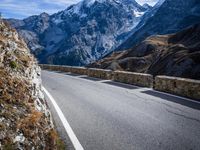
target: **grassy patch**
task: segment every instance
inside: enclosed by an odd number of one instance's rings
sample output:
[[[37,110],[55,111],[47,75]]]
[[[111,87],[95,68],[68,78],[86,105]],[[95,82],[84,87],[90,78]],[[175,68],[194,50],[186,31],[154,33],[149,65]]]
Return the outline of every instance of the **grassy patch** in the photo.
[[[53,128],[52,130],[50,130],[47,136],[48,136],[48,142],[49,144],[47,145],[50,145],[56,149],[59,150],[65,150],[66,148],[64,143],[60,138],[57,133]]]
[[[10,62],[10,66],[13,70],[14,69],[18,68],[18,63],[16,61],[12,61]]]

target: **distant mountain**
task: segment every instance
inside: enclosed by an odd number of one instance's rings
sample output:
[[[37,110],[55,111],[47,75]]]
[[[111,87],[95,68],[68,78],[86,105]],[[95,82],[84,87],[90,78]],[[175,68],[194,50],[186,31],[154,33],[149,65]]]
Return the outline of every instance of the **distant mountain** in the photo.
[[[131,31],[136,27],[140,20],[143,15],[149,8],[139,5],[136,1],[132,0],[85,0],[69,7],[65,10],[52,15],[44,13],[38,16],[32,16],[23,20],[16,20],[12,19],[8,20],[12,26],[16,28],[20,34],[25,40],[29,47],[32,51],[38,58],[40,62],[45,63],[63,64],[74,65],[84,65],[96,60],[100,58],[107,53],[108,53],[118,45],[118,43],[122,43],[128,36],[130,31]]]
[[[158,4],[150,11],[144,15],[141,21],[133,31],[131,36],[122,44],[116,49],[118,50],[122,50],[131,48],[134,45],[140,42],[149,36],[159,34],[165,34],[174,33],[178,31],[196,23],[200,22],[200,1],[198,0],[160,0]]]
[[[43,35],[50,25],[50,17],[47,13],[43,13],[38,16],[32,16],[25,19],[24,20],[10,19],[6,20],[11,24],[12,27],[16,28],[20,36],[23,38],[30,49],[32,53],[39,57],[40,56],[44,53],[45,46],[43,43]]]
[[[89,67],[93,67],[106,69],[119,70],[123,70],[135,72],[149,73],[153,75],[163,75],[183,77],[196,79],[200,79],[200,23],[189,28],[177,33],[173,34],[152,36],[146,39],[142,42],[126,51],[118,52],[114,53],[109,57],[104,58],[106,59],[100,60],[88,66]]]

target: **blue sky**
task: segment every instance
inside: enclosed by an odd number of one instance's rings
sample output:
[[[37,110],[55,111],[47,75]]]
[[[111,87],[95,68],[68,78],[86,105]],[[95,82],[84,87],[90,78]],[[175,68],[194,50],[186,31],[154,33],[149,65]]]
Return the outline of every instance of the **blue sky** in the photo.
[[[5,18],[16,18],[21,19],[32,15],[36,15],[42,13],[42,12],[46,12],[50,14],[66,9],[69,5],[79,2],[81,0],[0,0],[0,11]],[[156,0],[135,0],[139,3],[142,4],[147,3],[151,5],[153,5],[158,1]]]

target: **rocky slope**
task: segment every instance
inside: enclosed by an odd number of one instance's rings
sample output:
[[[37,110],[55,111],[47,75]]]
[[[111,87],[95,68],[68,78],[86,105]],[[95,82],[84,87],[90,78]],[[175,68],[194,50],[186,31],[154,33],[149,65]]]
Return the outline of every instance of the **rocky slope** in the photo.
[[[89,65],[89,67],[93,67],[106,69],[121,70],[131,71],[136,72],[149,73],[153,75],[163,75],[183,77],[196,79],[200,79],[200,24],[196,24],[196,25],[175,34],[163,35],[152,36],[148,38],[136,46],[126,51],[114,53],[109,57]]]
[[[24,41],[20,39],[16,31],[10,27],[0,19],[0,149],[59,149],[58,146],[61,146],[60,141],[54,129],[51,119],[50,113],[46,105],[41,89],[40,68],[39,68],[35,59],[30,53]]]
[[[141,17],[150,7],[145,6],[145,7],[139,5],[136,1],[132,0],[84,0],[79,3],[75,5],[70,6],[65,10],[57,13],[50,16],[48,14],[44,13],[38,16],[34,16],[27,18],[23,20],[16,20],[12,19],[8,20],[11,24],[14,27],[18,30],[20,34],[25,40],[29,47],[32,51],[39,59],[43,63],[65,64],[72,65],[82,65],[90,63],[90,62],[98,59],[107,54],[119,44],[123,42],[128,36],[130,31],[139,23]]]
[[[164,0],[160,0],[160,2],[150,11],[143,17],[141,22],[138,25],[129,38],[116,49],[118,50],[122,50],[130,48],[136,44],[140,42],[149,36],[153,35],[162,34],[169,34],[177,32],[187,27],[196,23],[200,22],[200,1],[198,0]]]

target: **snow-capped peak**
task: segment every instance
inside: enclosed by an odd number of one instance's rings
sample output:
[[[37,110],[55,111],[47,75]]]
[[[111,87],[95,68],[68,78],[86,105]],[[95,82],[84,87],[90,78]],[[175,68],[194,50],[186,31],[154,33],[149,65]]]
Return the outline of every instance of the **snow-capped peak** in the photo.
[[[89,7],[95,3],[95,1],[98,1],[96,0],[85,0],[84,3],[87,7]]]
[[[117,43],[122,43],[133,29],[139,22],[142,16],[146,9],[140,5],[134,0],[83,0],[78,3],[70,6],[66,9],[50,16],[46,19],[43,18],[44,22],[47,20],[48,25],[45,32],[35,32],[35,28],[37,27],[41,20],[34,17],[31,25],[27,24],[26,29],[28,29],[26,36],[30,34],[32,38],[27,38],[28,43],[31,50],[34,51],[40,50],[40,51],[44,50],[46,54],[41,54],[40,61],[48,61],[51,55],[53,56],[52,61],[56,60],[56,58],[59,58],[59,63],[63,61],[67,64],[74,65],[81,65],[89,63],[93,60],[99,59],[107,53],[108,53],[117,46]],[[71,56],[76,56],[76,59],[71,60]],[[30,25],[32,33],[28,34],[30,30]],[[35,45],[39,44],[39,48]],[[40,46],[39,42],[42,43]],[[59,57],[62,56],[62,59]]]

